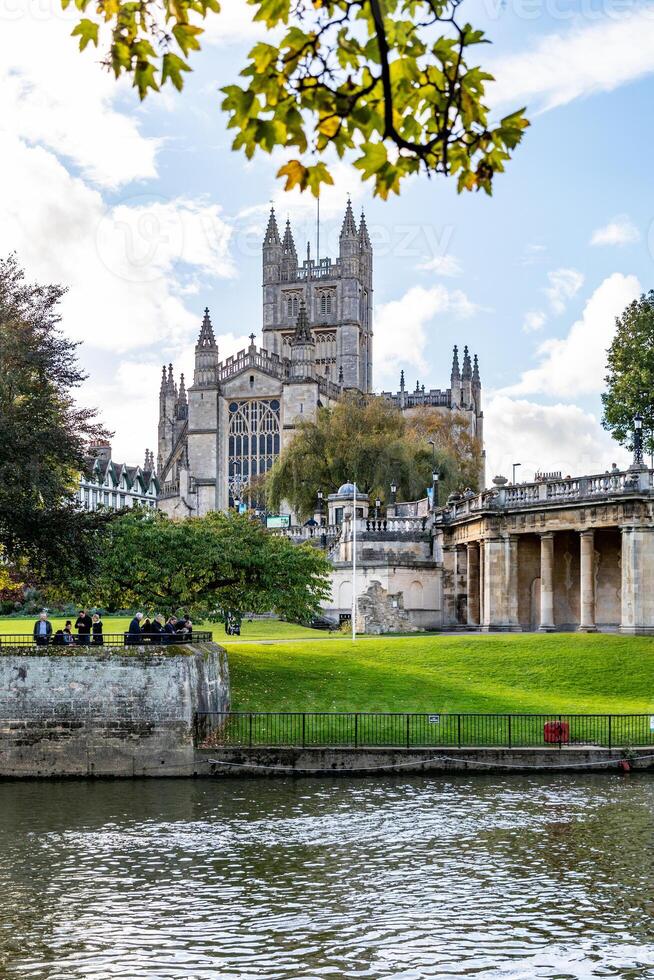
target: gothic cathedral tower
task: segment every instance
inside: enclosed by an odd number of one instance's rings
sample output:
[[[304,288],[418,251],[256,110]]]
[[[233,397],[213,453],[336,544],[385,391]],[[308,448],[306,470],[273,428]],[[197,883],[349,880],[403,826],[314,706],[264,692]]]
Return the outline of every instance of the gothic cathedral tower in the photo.
[[[339,240],[339,257],[334,262],[329,258],[312,259],[307,244],[307,256],[300,266],[289,220],[281,239],[273,209],[271,212],[263,244],[263,348],[281,357],[290,358],[293,337],[300,309],[303,303],[314,340],[316,369],[323,376],[348,388],[372,392],[373,333],[372,328],[372,248],[363,213],[358,229],[348,200]]]

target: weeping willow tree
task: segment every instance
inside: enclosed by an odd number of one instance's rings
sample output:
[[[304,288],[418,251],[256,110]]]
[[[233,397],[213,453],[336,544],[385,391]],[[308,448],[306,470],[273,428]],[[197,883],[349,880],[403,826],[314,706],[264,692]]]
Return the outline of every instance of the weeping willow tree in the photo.
[[[332,407],[319,409],[315,420],[299,422],[295,437],[282,453],[264,481],[268,508],[276,511],[285,500],[301,518],[306,519],[315,513],[318,490],[332,494],[345,482],[355,481],[360,491],[387,502],[391,483],[397,483],[399,499],[411,500],[425,496],[432,479],[432,467],[435,459],[444,496],[451,491],[468,485],[468,474],[454,453],[436,445],[435,450],[406,416],[385,399],[351,393]]]

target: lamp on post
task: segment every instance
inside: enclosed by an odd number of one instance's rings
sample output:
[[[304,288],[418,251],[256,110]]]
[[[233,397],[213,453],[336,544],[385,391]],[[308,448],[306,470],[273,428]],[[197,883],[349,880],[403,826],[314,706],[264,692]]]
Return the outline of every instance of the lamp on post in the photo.
[[[324,495],[322,490],[318,490],[317,495],[318,504],[319,522],[320,526],[324,526],[323,509]]]
[[[392,481],[390,485],[390,502],[392,505],[396,505],[397,492],[398,488],[396,482]]]
[[[435,469],[432,473],[432,509],[436,509],[439,505],[439,474]]]
[[[633,464],[634,466],[641,467],[643,466],[643,452],[642,429],[643,419],[639,412],[634,418],[633,422],[634,426]]]
[[[375,519],[379,519],[380,515],[381,504],[381,500],[378,496],[375,500]]]
[[[512,482],[514,486],[516,482],[516,469],[521,466],[521,463],[513,463],[512,466],[513,471],[512,476]]]

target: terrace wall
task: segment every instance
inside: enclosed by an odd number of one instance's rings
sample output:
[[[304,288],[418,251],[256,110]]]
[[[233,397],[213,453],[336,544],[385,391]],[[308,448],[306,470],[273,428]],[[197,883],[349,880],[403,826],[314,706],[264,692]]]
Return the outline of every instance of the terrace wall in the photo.
[[[226,651],[213,642],[176,646],[119,648],[103,647],[101,651],[77,647],[69,654],[62,654],[59,648],[10,648],[0,654],[0,777],[75,776],[191,775],[194,768],[194,712],[223,711],[229,708],[229,677]]]

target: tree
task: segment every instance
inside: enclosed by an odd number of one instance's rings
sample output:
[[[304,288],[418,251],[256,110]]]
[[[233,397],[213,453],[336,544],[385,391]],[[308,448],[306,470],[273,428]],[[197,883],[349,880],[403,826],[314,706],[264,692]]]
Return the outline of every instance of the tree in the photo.
[[[237,132],[232,146],[251,158],[257,149],[270,153],[282,147],[290,157],[277,174],[286,179],[285,188],[309,189],[317,195],[322,184],[334,183],[323,160],[306,161],[330,147],[341,157],[351,152],[364,180],[373,179],[375,193],[386,199],[390,191],[399,193],[401,181],[420,170],[456,176],[458,189],[491,191],[494,174],[501,172],[528,124],[521,108],[491,125],[484,88],[493,77],[468,59],[487,38],[459,17],[459,0],[251,0],[254,20],[263,23],[274,39],[255,44],[241,73],[244,83],[225,86],[222,107],[228,114],[228,126]],[[201,19],[221,11],[217,0],[74,0],[84,15],[74,29],[82,50],[90,43],[98,46],[100,23],[108,25],[111,39],[103,61],[115,75],[130,74],[141,98],[169,82],[181,91],[185,73],[190,71],[189,54],[200,49]]]
[[[138,509],[121,514],[105,528],[98,551],[96,570],[89,579],[80,581],[75,590],[76,599],[110,609],[142,607],[157,612],[188,611],[192,615],[221,619],[227,611],[277,612],[282,618],[307,620],[329,593],[329,564],[322,552],[308,545],[296,546],[285,538],[272,535],[257,521],[246,516],[216,512],[178,522],[168,519],[162,512]]]
[[[481,441],[471,434],[469,421],[464,412],[442,411],[429,407],[418,407],[410,411],[407,420],[408,431],[422,444],[433,440],[435,447],[456,463],[456,486],[443,486],[444,495],[452,490],[467,487],[478,490],[482,463],[482,448]]]
[[[352,393],[346,396],[332,407],[318,409],[315,421],[304,420],[299,423],[296,435],[273,466],[266,480],[266,487],[269,507],[277,510],[285,499],[303,519],[315,513],[318,490],[334,492],[344,483],[354,480],[361,491],[387,500],[390,483],[396,481],[400,496],[407,500],[424,496],[432,480],[432,447],[412,429],[403,413],[385,399]],[[436,461],[446,492],[463,481],[456,459],[437,447]]]
[[[654,291],[650,291],[628,305],[620,317],[616,318],[616,333],[608,351],[607,364],[608,372],[605,378],[607,389],[602,395],[604,412],[602,424],[620,444],[632,447],[633,425],[634,417],[639,413],[643,419],[644,448],[648,453],[654,452]]]
[[[84,463],[87,439],[107,435],[95,420],[95,411],[75,405],[72,393],[86,377],[77,367],[76,346],[61,334],[58,304],[65,291],[61,286],[28,284],[13,254],[0,261],[0,554],[40,578],[57,578],[84,568],[92,552],[95,531],[106,518],[80,511],[75,503],[78,474]]]

